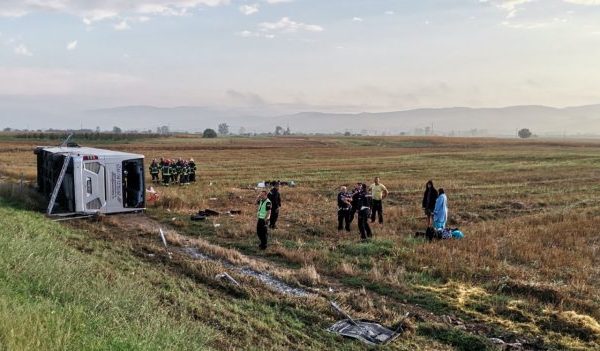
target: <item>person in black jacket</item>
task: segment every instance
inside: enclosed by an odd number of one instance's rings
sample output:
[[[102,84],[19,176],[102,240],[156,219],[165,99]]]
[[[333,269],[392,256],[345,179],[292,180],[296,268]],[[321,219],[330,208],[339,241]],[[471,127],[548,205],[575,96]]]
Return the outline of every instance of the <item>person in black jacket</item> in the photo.
[[[341,186],[340,191],[337,196],[338,216],[338,231],[342,231],[345,228],[346,231],[350,231],[350,220],[351,198],[347,191],[346,186]]]
[[[438,193],[433,184],[432,180],[429,180],[426,184],[426,186],[422,202],[422,207],[424,211],[427,218],[426,220],[428,228],[432,226],[433,213],[438,195]]]
[[[355,214],[359,211],[359,207],[358,200],[361,188],[362,183],[356,183],[352,193],[350,194],[351,198],[351,206],[349,214],[349,224],[350,222],[351,224],[355,217]]]
[[[278,219],[279,213],[279,209],[281,206],[281,197],[279,191],[280,182],[278,181],[274,183],[272,190],[268,194],[268,198],[271,202],[272,205],[271,210],[269,225],[270,229],[277,229],[276,223]]]
[[[358,212],[358,226],[361,237],[361,240],[366,241],[372,237],[372,233],[369,224],[369,220],[371,208],[371,195],[369,195],[368,189],[366,184],[362,184],[361,189],[357,198],[359,211]]]

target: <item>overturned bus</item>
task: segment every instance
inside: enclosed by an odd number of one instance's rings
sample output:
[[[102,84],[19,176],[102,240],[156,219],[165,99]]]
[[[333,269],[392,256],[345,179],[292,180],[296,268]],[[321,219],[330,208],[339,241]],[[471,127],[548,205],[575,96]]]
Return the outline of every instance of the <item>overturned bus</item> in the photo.
[[[105,214],[142,211],[145,207],[144,155],[135,154],[85,147],[69,146],[67,147],[37,147],[34,152],[37,156],[37,177],[38,189],[49,200],[47,214]]]

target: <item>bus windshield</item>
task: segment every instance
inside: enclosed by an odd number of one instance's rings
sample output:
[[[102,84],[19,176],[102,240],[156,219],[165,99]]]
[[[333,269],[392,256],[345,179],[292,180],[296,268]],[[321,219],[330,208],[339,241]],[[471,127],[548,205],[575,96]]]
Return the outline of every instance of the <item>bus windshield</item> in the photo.
[[[145,208],[145,201],[144,197],[145,189],[144,172],[143,159],[130,159],[122,162],[123,195],[123,206],[126,208]]]

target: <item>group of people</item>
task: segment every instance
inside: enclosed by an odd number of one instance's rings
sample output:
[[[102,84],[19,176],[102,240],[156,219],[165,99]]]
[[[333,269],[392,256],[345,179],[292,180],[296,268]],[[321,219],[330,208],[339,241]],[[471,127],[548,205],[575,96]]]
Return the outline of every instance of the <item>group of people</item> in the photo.
[[[383,225],[383,201],[389,194],[388,190],[380,181],[380,177],[375,177],[373,182],[370,186],[364,183],[356,183],[352,191],[348,191],[347,186],[341,186],[337,196],[338,218],[338,230],[351,231],[350,226],[356,216],[360,234],[361,240],[366,241],[372,237],[372,231],[369,224],[377,221]],[[280,182],[274,182],[270,191],[262,190],[256,201],[257,209],[257,235],[260,241],[259,247],[262,251],[267,248],[268,234],[268,228],[275,229],[279,214],[279,210],[281,206],[281,196],[279,192]],[[448,214],[447,198],[443,188],[436,189],[430,179],[426,184],[422,202],[422,207],[425,213],[427,227],[438,230],[443,230],[446,226]]]
[[[422,207],[426,216],[427,228],[439,229],[443,229],[445,228],[448,216],[447,198],[443,188],[436,189],[431,179],[426,184],[422,203]]]
[[[149,171],[152,178],[152,182],[156,184],[161,183],[160,177],[162,174],[162,184],[166,186],[179,183],[181,186],[196,181],[196,172],[197,168],[193,158],[188,161],[181,158],[176,159],[168,159],[160,158],[160,161],[153,159],[149,167]]]
[[[379,177],[375,177],[374,183],[369,186],[364,183],[356,183],[352,192],[349,192],[346,186],[341,186],[340,191],[337,196],[338,216],[338,231],[345,230],[350,232],[350,225],[358,213],[358,227],[362,240],[366,240],[372,236],[372,232],[369,223],[369,219],[372,224],[377,219],[380,224],[383,224],[383,200],[387,197],[389,193],[386,187],[381,183]]]

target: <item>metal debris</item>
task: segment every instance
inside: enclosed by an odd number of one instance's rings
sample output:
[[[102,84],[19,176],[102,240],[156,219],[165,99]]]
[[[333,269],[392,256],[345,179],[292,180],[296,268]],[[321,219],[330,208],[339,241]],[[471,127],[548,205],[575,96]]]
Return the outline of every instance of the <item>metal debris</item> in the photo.
[[[217,279],[225,279],[237,286],[241,286],[240,285],[233,277],[231,277],[228,273],[224,272],[220,274],[218,274],[214,277]]]
[[[359,340],[364,343],[371,346],[388,344],[400,335],[402,330],[402,323],[408,316],[408,312],[402,319],[397,329],[393,331],[375,322],[364,320],[354,320],[334,302],[330,302],[331,305],[335,311],[346,319],[337,322],[326,330],[330,332],[347,337],[353,338]]]
[[[160,236],[165,247],[166,248],[168,247],[166,239],[163,231],[162,228],[159,228],[159,230]]]

